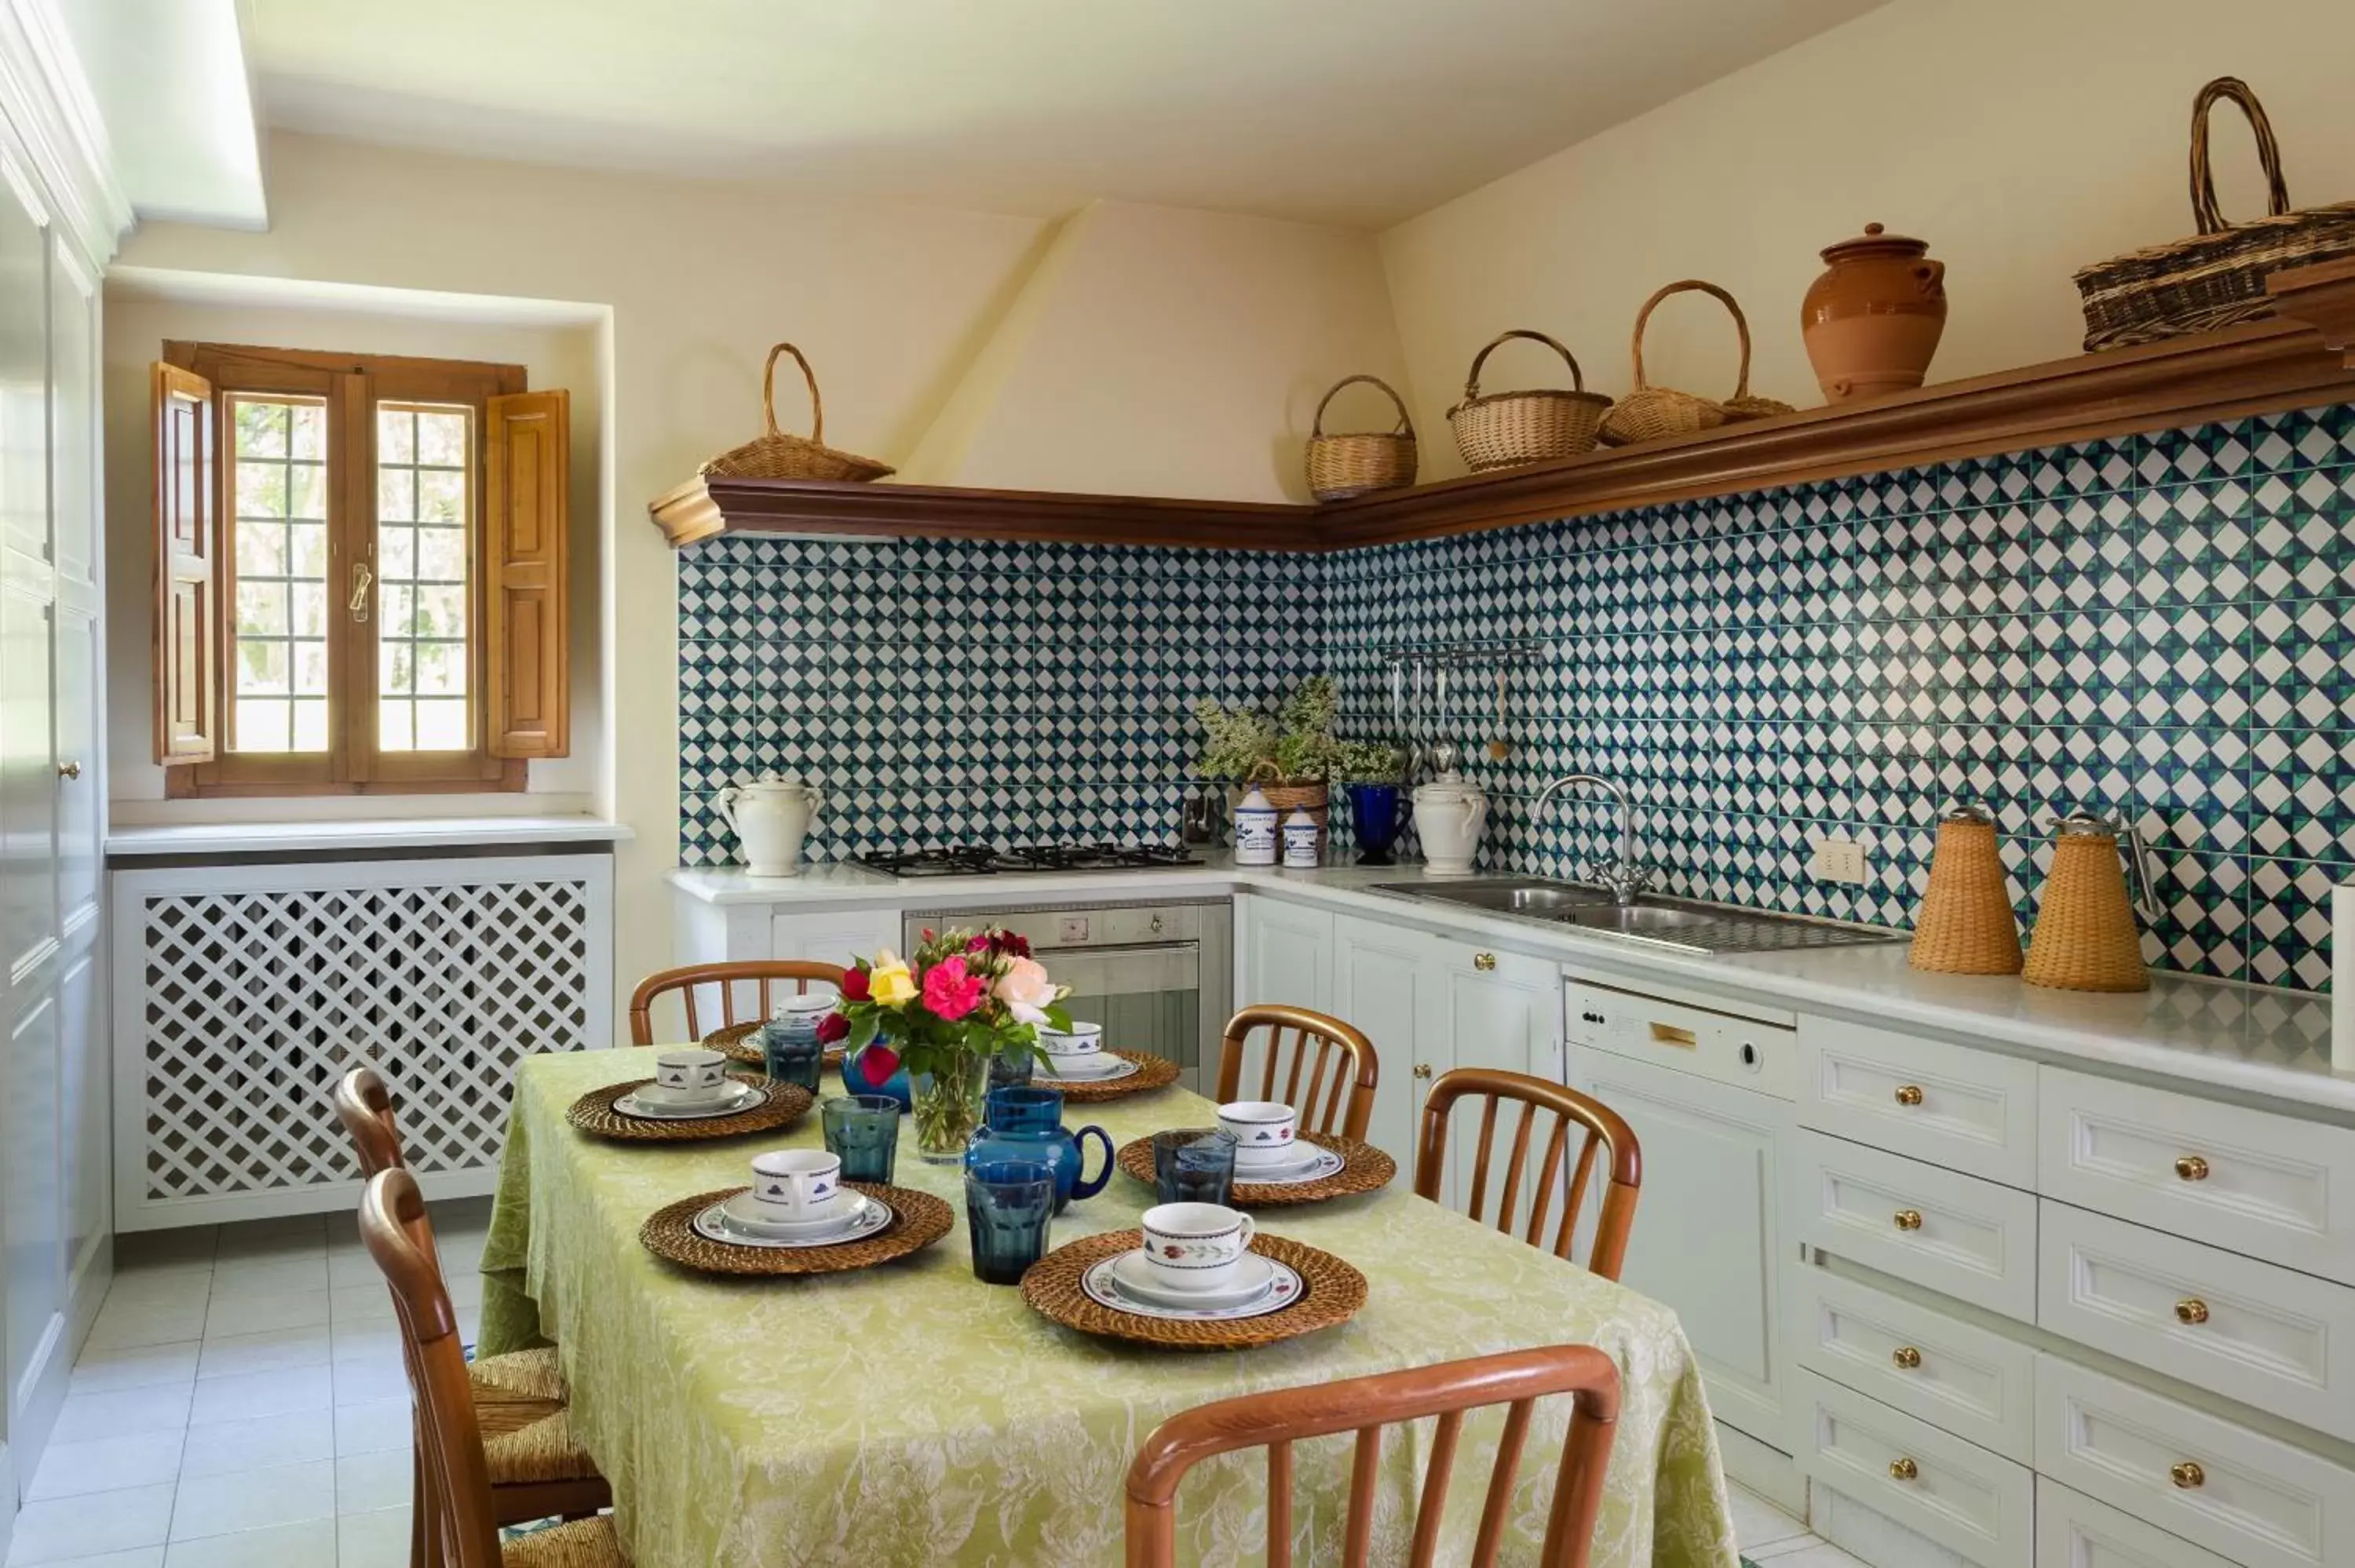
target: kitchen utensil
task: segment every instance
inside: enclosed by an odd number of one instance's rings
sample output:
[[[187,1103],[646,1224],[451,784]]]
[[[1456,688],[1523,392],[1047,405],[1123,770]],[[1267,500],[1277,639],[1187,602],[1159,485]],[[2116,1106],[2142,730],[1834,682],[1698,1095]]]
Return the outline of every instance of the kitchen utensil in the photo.
[[[1290,1148],[1296,1135],[1297,1115],[1294,1106],[1270,1100],[1245,1100],[1219,1106],[1216,1114],[1220,1127],[1237,1140],[1236,1160],[1239,1168],[1246,1169],[1267,1162],[1272,1156]]]
[[[2080,812],[2062,818],[2056,824],[2052,867],[2044,885],[2022,973],[2027,983],[2060,989],[2114,992],[2142,991],[2149,987],[2136,916],[2137,907],[2150,911],[2149,884],[2143,846],[2137,832],[2104,817]],[[2130,901],[2119,848],[2122,835],[2130,846],[2137,893]]]
[[[1052,1170],[1056,1184],[1054,1212],[1060,1213],[1069,1202],[1092,1197],[1110,1181],[1114,1150],[1108,1134],[1100,1126],[1084,1126],[1075,1133],[1062,1126],[1063,1097],[1056,1087],[1032,1086],[997,1088],[986,1091],[985,1121],[969,1138],[963,1160],[968,1172],[1002,1163],[1038,1163]],[[1095,1177],[1084,1175],[1084,1146],[1091,1138],[1101,1145],[1103,1158]]]
[[[1487,750],[1491,759],[1503,760],[1510,755],[1511,746],[1502,736],[1506,726],[1507,674],[1504,666],[1498,665],[1496,681],[1497,734],[1487,744]]]
[[[713,798],[714,808],[741,840],[749,875],[768,877],[795,875],[800,868],[803,845],[810,825],[824,801],[818,792],[795,776],[765,771],[746,784],[723,788]]]
[[[1582,370],[1567,347],[1544,334],[1515,328],[1501,334],[1479,350],[1468,374],[1463,399],[1447,415],[1466,467],[1474,472],[1565,458],[1593,450],[1602,418],[1613,404],[1609,397],[1584,390]],[[1541,343],[1558,353],[1570,367],[1574,389],[1531,389],[1483,396],[1479,389],[1479,375],[1490,353],[1516,337]]]
[[[1947,310],[1943,263],[1926,258],[1926,242],[1884,233],[1881,224],[1870,223],[1862,236],[1830,246],[1820,252],[1828,268],[1807,290],[1801,313],[1804,343],[1828,401],[1875,397],[1920,387],[1944,331]]]
[[[2022,949],[1991,814],[1975,802],[1954,806],[1940,822],[1925,892],[1917,915],[1909,959],[1912,967],[1928,971],[1964,974],[2015,974],[2023,969]]]
[[[1371,492],[1412,485],[1417,473],[1417,442],[1404,402],[1388,384],[1370,375],[1352,375],[1335,384],[1318,403],[1305,452],[1306,479],[1312,493],[1318,501],[1336,501]],[[1395,430],[1327,435],[1322,429],[1323,415],[1336,393],[1354,383],[1371,384],[1389,397],[1398,414]]]
[[[824,1150],[769,1150],[752,1158],[751,1194],[759,1212],[770,1222],[805,1223],[833,1220],[847,1211],[839,1157]]]
[[[1487,799],[1478,786],[1465,780],[1454,769],[1452,755],[1437,778],[1414,790],[1413,817],[1426,862],[1427,875],[1468,875],[1476,854],[1488,810]],[[1439,748],[1452,754],[1453,747]]]

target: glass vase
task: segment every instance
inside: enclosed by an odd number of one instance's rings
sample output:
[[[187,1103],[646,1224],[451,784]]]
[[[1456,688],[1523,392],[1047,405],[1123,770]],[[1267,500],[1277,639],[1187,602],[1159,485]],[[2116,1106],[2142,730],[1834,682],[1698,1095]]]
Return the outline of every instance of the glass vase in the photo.
[[[987,1057],[960,1051],[941,1072],[913,1075],[911,1115],[919,1156],[924,1162],[945,1165],[961,1163],[970,1136],[983,1121],[984,1096],[988,1085]]]

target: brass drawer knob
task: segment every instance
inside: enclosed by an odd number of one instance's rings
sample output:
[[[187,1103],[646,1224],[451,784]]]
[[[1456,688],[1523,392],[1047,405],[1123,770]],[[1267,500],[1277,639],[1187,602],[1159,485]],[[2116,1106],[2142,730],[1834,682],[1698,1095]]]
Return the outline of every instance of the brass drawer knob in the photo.
[[[1429,1080],[1433,1075],[1433,1070],[1430,1065],[1419,1063],[1413,1065],[1412,1071],[1412,1076],[1419,1080]]]
[[[2195,1298],[2179,1300],[2175,1306],[2175,1314],[2179,1322],[2188,1325],[2194,1325],[2208,1322],[2210,1316],[2210,1309],[2204,1301]]]
[[[2205,1481],[2204,1468],[2198,1462],[2186,1460],[2174,1464],[2169,1470],[2169,1476],[2174,1487],[2182,1489],[2190,1489],[2201,1487]]]
[[[1911,1232],[1919,1230],[1923,1224],[1923,1217],[1918,1210],[1905,1209],[1897,1212],[1893,1217],[1896,1227],[1902,1231]]]
[[[1892,1362],[1897,1369],[1904,1371],[1918,1370],[1922,1363],[1922,1354],[1917,1348],[1911,1346],[1901,1346],[1892,1352]]]
[[[1476,969],[1482,972],[1493,971],[1497,966],[1497,958],[1493,953],[1486,952],[1476,953],[1473,962]]]
[[[1907,1107],[1917,1107],[1923,1104],[1924,1097],[1923,1089],[1918,1085],[1908,1084],[1899,1086],[1893,1094],[1898,1105]]]
[[[2174,1170],[2179,1179],[2188,1181],[2198,1181],[2206,1180],[2210,1173],[2210,1166],[2203,1157],[2196,1155],[2187,1155],[2177,1159],[2174,1162]]]
[[[1889,1467],[1889,1473],[1893,1479],[1902,1482],[1911,1482],[1917,1479],[1919,1472],[1917,1464],[1912,1457],[1902,1457],[1891,1461]]]

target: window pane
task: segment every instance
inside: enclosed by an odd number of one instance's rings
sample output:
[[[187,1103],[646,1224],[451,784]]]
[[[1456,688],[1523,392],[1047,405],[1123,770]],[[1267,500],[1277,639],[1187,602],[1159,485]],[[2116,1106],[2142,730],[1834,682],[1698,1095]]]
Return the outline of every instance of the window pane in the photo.
[[[468,750],[473,746],[467,646],[472,516],[473,412],[467,408],[380,405],[378,413],[378,515],[379,748],[386,750]]]
[[[239,395],[231,397],[229,426],[235,487],[232,680],[235,697],[229,748],[239,752],[322,751],[327,744],[326,675],[325,408],[317,402]],[[307,702],[292,701],[298,691],[313,695]]]

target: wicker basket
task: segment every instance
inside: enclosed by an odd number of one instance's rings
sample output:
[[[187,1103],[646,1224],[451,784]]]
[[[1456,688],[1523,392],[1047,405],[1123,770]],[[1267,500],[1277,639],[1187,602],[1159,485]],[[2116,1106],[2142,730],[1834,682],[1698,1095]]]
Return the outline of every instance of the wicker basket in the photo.
[[[705,462],[698,472],[706,477],[868,482],[891,474],[894,471],[889,464],[823,445],[823,405],[813,371],[800,350],[789,342],[773,345],[763,368],[762,400],[765,433]],[[773,409],[773,371],[779,355],[790,353],[804,372],[813,411],[813,432],[808,439],[780,432]]]
[[[1939,825],[1926,891],[1917,916],[1908,960],[1913,968],[1934,972],[1983,975],[2018,974],[2024,962],[2015,914],[2009,894],[1995,827],[1983,808],[1966,805],[1947,814]]]
[[[1606,396],[1584,391],[1582,371],[1566,347],[1541,333],[1517,329],[1502,334],[1480,350],[1470,368],[1463,401],[1447,413],[1461,453],[1469,470],[1478,472],[1574,456],[1593,450],[1596,444],[1601,420],[1613,403]],[[1570,366],[1575,390],[1533,389],[1482,396],[1477,384],[1486,359],[1494,349],[1514,338],[1529,339],[1550,345]]]
[[[1684,280],[1661,287],[1646,300],[1636,316],[1631,343],[1634,390],[1617,401],[1602,423],[1599,437],[1604,445],[1624,446],[1713,429],[1732,420],[1795,411],[1791,406],[1774,399],[1752,397],[1748,390],[1752,343],[1745,317],[1732,296],[1720,286],[1699,280]],[[1734,319],[1740,345],[1740,365],[1734,397],[1723,402],[1683,391],[1651,386],[1646,378],[1643,355],[1644,334],[1653,310],[1665,299],[1683,291],[1703,292],[1721,302]]]
[[[2051,988],[2105,992],[2141,992],[2150,986],[2134,910],[2128,895],[2116,832],[2107,824],[2085,818],[2063,819],[2056,834],[2052,866],[2042,889],[2038,915],[2021,976],[2027,983]]]
[[[1405,487],[1413,484],[1418,468],[1417,442],[1404,402],[1388,384],[1370,375],[1352,375],[1335,384],[1318,404],[1305,453],[1305,473],[1311,493],[1318,501],[1333,501],[1378,491]],[[1322,417],[1333,396],[1352,383],[1367,383],[1380,388],[1399,410],[1395,431],[1327,435],[1322,429]]]
[[[1326,781],[1306,784],[1285,785],[1262,781],[1257,786],[1276,811],[1279,828],[1295,808],[1304,810],[1317,826],[1317,850],[1321,859],[1329,842],[1328,821],[1329,786]]]
[[[2084,348],[2094,351],[2150,342],[2179,334],[2217,329],[2274,314],[2264,281],[2275,270],[2355,255],[2355,202],[2292,211],[2274,132],[2253,91],[2239,79],[2225,77],[2206,84],[2194,100],[2190,132],[2190,187],[2197,235],[2128,253],[2083,269],[2075,276],[2087,324]],[[2209,163],[2208,117],[2220,98],[2240,106],[2252,125],[2269,192],[2269,216],[2247,224],[2229,226],[2219,212]]]

